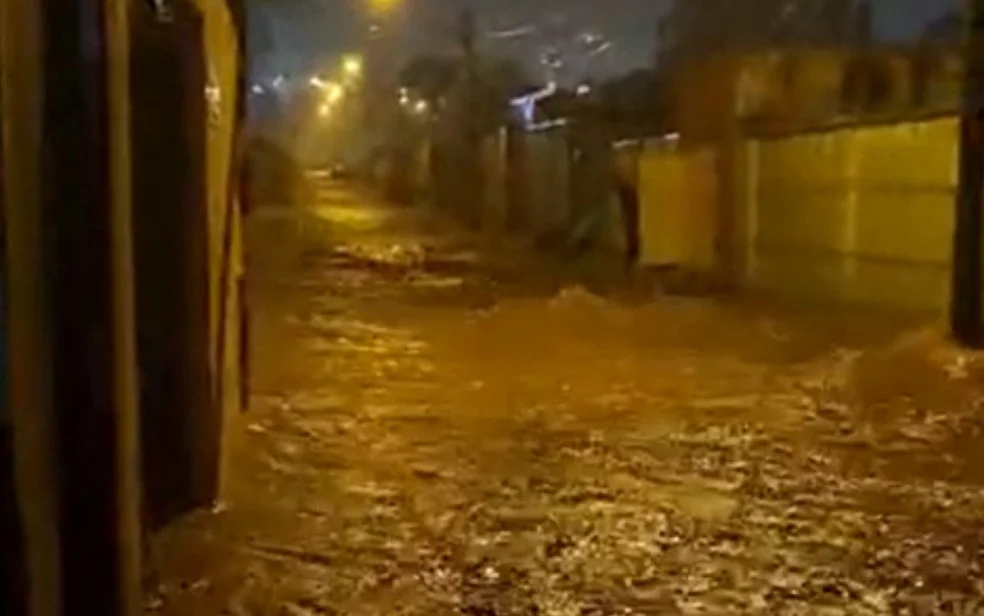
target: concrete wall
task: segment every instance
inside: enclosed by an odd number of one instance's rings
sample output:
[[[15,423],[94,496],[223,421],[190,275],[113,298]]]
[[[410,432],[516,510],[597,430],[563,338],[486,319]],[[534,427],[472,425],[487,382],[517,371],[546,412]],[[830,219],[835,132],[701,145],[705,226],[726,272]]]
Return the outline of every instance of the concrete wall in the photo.
[[[641,266],[674,266],[780,296],[818,302],[857,303],[903,310],[943,311],[948,304],[951,252],[957,172],[957,118],[941,116],[893,123],[842,126],[781,136],[750,138],[696,145],[681,139],[650,140],[641,147],[616,147],[608,160],[612,189],[617,182],[638,188]],[[576,199],[579,169],[569,127],[488,139],[483,152],[483,185],[473,190],[481,207],[480,224],[485,230],[576,244],[584,233],[593,233],[598,245],[619,246],[618,202],[600,195],[588,216]]]
[[[957,167],[957,120],[946,118],[879,126],[857,127],[780,138],[748,141],[742,144],[742,193],[735,200],[741,210],[744,275],[747,285],[798,298],[862,303],[921,310],[943,310],[947,304]]]
[[[717,181],[715,174],[715,153],[711,148],[681,149],[671,142],[650,142],[638,155],[638,177],[641,245],[640,264],[644,266],[676,266],[695,271],[707,272],[715,268],[714,247],[716,223]]]
[[[890,124],[844,127],[782,137],[749,139],[738,143],[733,167],[715,164],[722,146],[684,147],[665,141],[649,141],[637,157],[642,266],[678,266],[698,272],[720,271],[733,264],[721,261],[733,259],[742,285],[784,297],[811,301],[865,304],[905,310],[944,311],[948,304],[954,209],[958,165],[956,117],[939,118]],[[735,208],[736,254],[718,254],[721,208]],[[723,173],[730,173],[734,194],[721,194]]]

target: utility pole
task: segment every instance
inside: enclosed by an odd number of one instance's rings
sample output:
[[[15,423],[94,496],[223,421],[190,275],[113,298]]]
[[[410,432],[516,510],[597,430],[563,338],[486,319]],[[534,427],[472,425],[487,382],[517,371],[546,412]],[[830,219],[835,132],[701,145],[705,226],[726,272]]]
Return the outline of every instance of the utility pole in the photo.
[[[856,45],[867,47],[871,44],[873,32],[873,11],[870,0],[861,0],[855,7],[853,18],[853,25],[851,34],[852,42]]]
[[[476,29],[474,12],[470,9],[464,9],[459,16],[458,32],[459,42],[466,58],[474,58],[475,50]]]
[[[455,201],[468,202],[464,197],[471,191],[482,194],[480,187],[483,186],[481,163],[482,111],[487,102],[481,100],[476,42],[477,31],[474,12],[466,8],[459,15],[457,33],[462,55],[462,89],[461,94],[463,105],[458,116],[461,122],[461,142],[462,148],[458,155],[457,163],[459,168]],[[475,207],[480,201],[472,200],[466,212],[467,220],[474,225],[480,224],[480,208]]]
[[[984,0],[968,0],[968,16],[965,40],[965,77],[959,139],[959,176],[956,203],[950,307],[950,325],[954,337],[963,344],[979,348],[984,342],[984,324],[982,320],[982,269],[984,255],[982,239],[984,175]]]
[[[467,101],[466,126],[469,137],[478,130],[474,111],[480,102],[477,96],[477,58],[475,41],[476,36],[475,14],[469,9],[464,9],[459,17],[458,32],[459,43],[462,53],[464,85],[465,89],[464,95]]]

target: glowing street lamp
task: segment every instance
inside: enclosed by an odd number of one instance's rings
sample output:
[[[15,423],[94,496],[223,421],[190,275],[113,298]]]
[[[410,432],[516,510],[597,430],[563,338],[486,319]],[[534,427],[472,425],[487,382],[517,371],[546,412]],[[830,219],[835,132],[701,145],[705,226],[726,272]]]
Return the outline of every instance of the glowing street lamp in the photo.
[[[387,14],[398,8],[402,4],[402,0],[367,0],[369,11],[375,14]]]
[[[343,62],[342,69],[346,76],[354,78],[360,76],[363,70],[363,63],[361,57],[353,55],[345,58]]]
[[[338,83],[329,82],[324,89],[327,103],[333,104],[340,101],[344,94],[343,88]]]
[[[326,102],[333,104],[339,102],[344,95],[344,89],[339,83],[332,81],[325,81],[317,77],[312,77],[310,81],[310,85],[324,93]]]

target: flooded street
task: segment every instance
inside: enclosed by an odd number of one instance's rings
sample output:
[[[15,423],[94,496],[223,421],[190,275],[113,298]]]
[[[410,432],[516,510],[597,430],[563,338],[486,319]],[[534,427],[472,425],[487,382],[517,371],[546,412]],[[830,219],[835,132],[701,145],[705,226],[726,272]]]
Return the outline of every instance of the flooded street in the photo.
[[[654,292],[593,292],[517,253],[481,251],[467,236],[412,210],[388,208],[341,186],[327,186],[311,210],[260,210],[249,230],[253,327],[253,405],[236,426],[227,500],[168,529],[155,548],[162,583],[147,612],[166,616],[369,615],[860,614],[984,614],[984,459],[977,399],[984,380],[979,360],[956,351],[928,330],[898,330],[861,318],[779,314],[697,298],[661,297]]]

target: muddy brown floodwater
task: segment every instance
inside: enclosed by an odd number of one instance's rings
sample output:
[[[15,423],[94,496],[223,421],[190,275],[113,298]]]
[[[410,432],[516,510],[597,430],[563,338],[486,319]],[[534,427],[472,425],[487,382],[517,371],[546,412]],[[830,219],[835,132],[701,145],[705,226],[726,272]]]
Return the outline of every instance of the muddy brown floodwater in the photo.
[[[809,314],[647,294],[591,293],[517,250],[495,255],[421,213],[387,207],[346,189],[327,186],[311,209],[260,211],[250,225],[251,283],[255,309],[253,409],[240,419],[227,498],[216,510],[191,515],[163,533],[156,546],[162,585],[148,600],[148,612],[167,616],[358,615],[871,614],[984,614],[984,472],[978,402],[982,372],[979,359],[948,346],[931,328],[897,331],[872,315]]]

